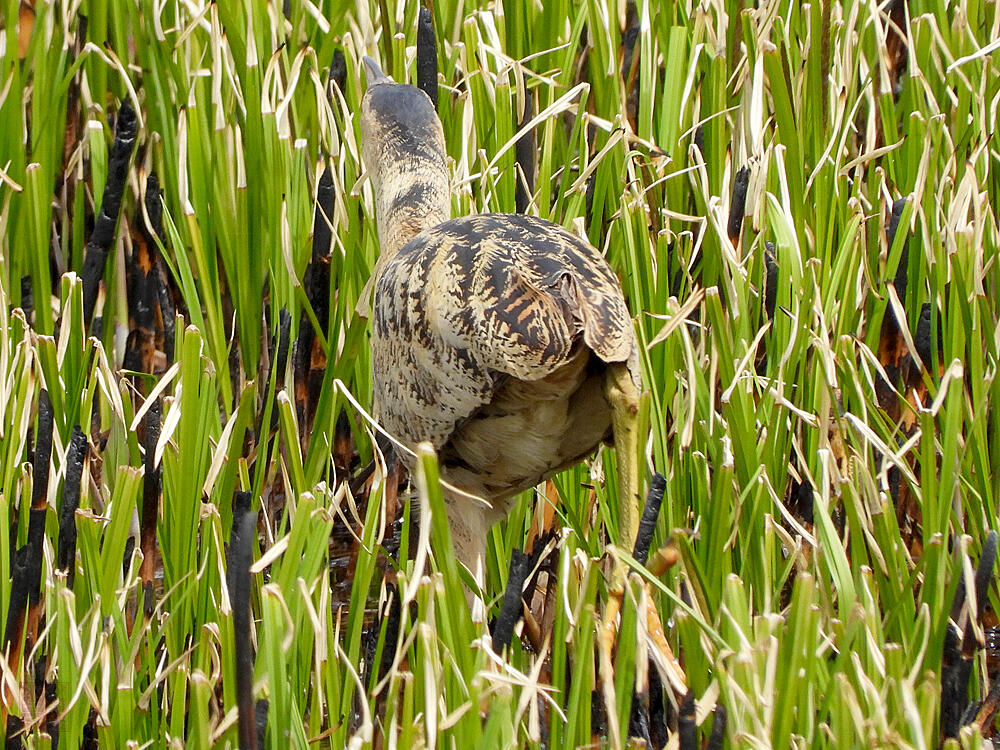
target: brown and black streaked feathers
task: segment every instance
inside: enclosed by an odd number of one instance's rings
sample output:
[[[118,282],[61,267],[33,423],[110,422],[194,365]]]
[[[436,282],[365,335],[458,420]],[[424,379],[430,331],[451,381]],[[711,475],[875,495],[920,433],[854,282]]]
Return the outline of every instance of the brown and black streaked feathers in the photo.
[[[485,500],[478,505],[459,493],[445,492],[452,535],[459,558],[474,568],[483,554],[487,529],[509,510],[512,497],[586,457],[612,434],[612,410],[607,389],[610,376],[624,363],[633,383],[639,387],[637,343],[619,283],[604,257],[593,247],[554,223],[525,215],[489,214],[449,220],[451,196],[443,132],[430,98],[417,88],[391,82],[371,59],[364,58],[370,84],[361,106],[362,154],[375,192],[381,248],[374,279],[371,351],[374,374],[374,414],[383,428],[410,448],[427,440],[438,450],[443,476],[451,485]]]
[[[405,441],[428,440],[440,449],[460,424],[489,402],[507,378],[538,382],[568,362],[582,343],[604,362],[625,362],[634,357],[635,341],[631,321],[617,281],[604,258],[594,248],[556,224],[527,215],[489,214],[450,220],[419,234],[385,265],[375,288],[373,358],[378,363],[404,359],[392,368],[375,368],[375,383],[383,426]]]

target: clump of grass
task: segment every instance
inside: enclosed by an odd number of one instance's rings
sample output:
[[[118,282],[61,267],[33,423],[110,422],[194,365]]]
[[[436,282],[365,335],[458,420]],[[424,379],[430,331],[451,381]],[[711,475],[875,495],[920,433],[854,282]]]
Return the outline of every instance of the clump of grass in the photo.
[[[636,738],[655,747],[981,746],[994,737],[996,588],[993,583],[1000,449],[998,287],[998,6],[973,0],[863,3],[626,2],[434,3],[429,12],[404,2],[130,3],[4,0],[0,55],[0,512],[10,531],[0,536],[1,710],[9,745],[190,746],[347,746],[622,747]],[[623,281],[642,346],[648,466],[666,479],[648,566],[606,543],[618,536],[614,457],[608,450],[525,496],[508,521],[490,531],[485,613],[472,614],[447,539],[434,455],[420,454],[409,482],[364,413],[372,392],[366,321],[357,311],[378,253],[373,200],[358,154],[359,58],[375,53],[396,78],[435,87],[454,175],[454,214],[521,209],[569,226],[605,251]],[[486,625],[500,610],[514,556],[536,552],[510,645],[495,653]],[[137,116],[135,149],[111,145],[129,104]],[[610,555],[633,570],[620,600],[609,586]],[[121,217],[108,193],[124,175]],[[429,44],[437,54],[436,80],[424,65]]]

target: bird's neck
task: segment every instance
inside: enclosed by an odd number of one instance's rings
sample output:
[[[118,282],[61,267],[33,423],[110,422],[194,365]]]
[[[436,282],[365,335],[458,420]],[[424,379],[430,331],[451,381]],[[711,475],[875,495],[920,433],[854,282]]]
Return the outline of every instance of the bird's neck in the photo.
[[[449,179],[447,167],[444,163],[429,160],[412,166],[400,175],[385,177],[374,186],[377,199],[378,230],[382,255],[386,258],[393,256],[418,234],[449,219],[451,202]]]

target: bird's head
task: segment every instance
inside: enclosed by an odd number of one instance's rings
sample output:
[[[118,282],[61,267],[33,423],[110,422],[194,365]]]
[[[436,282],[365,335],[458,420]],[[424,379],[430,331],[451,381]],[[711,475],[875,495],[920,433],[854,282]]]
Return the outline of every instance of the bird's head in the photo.
[[[367,74],[368,88],[361,105],[362,155],[377,192],[407,173],[429,172],[446,175],[446,154],[442,127],[430,98],[421,90],[413,86],[396,83],[384,73],[372,58],[365,56],[362,61]]]

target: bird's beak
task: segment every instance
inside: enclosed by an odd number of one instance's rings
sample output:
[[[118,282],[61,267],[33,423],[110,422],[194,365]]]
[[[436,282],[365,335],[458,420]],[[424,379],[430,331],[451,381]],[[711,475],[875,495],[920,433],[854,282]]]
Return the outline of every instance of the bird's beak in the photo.
[[[362,59],[363,66],[365,70],[367,79],[367,83],[369,87],[390,80],[383,72],[376,61],[371,57],[366,55]]]

